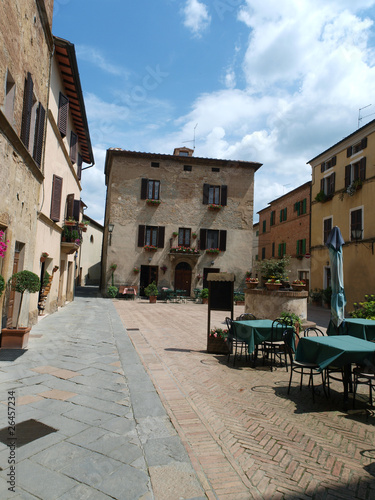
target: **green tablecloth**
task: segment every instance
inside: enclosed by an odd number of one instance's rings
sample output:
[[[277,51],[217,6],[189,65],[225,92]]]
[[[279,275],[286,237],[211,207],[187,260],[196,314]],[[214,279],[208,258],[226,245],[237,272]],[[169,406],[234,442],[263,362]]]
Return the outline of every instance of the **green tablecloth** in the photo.
[[[365,364],[367,362],[372,362],[375,354],[375,343],[370,342],[365,340],[348,335],[334,335],[336,336],[318,337],[305,337],[300,339],[295,356],[296,361],[314,363],[318,364],[320,370],[325,369],[328,365],[341,366],[353,363]]]
[[[343,327],[340,328],[338,333],[334,324],[330,320],[327,330],[327,335],[348,335],[370,341],[375,340],[375,321],[373,320],[358,318],[349,318],[345,320]]]
[[[264,319],[262,320],[252,320],[234,321],[234,325],[237,336],[239,339],[244,341],[248,344],[249,348],[249,353],[254,352],[255,346],[260,344],[265,341],[271,339],[272,326],[273,320]],[[285,329],[278,329],[280,337],[273,340],[282,340],[281,336]],[[293,327],[288,327],[289,329]]]

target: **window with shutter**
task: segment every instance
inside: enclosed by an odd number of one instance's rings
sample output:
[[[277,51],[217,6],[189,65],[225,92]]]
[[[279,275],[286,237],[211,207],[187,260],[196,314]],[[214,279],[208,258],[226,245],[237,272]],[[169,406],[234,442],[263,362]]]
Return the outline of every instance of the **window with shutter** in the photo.
[[[82,158],[81,154],[78,153],[77,162],[77,176],[79,180],[81,180],[82,172]]]
[[[69,100],[65,95],[60,92],[59,97],[58,121],[58,128],[62,137],[64,138],[66,136],[67,132],[68,116],[69,104]]]
[[[227,193],[228,189],[226,185],[222,185],[221,188],[221,200],[220,204],[223,206],[226,206],[227,204]]]
[[[207,230],[205,229],[200,229],[200,236],[199,249],[201,250],[205,250],[207,247]]]
[[[30,132],[31,122],[31,118],[33,103],[33,81],[30,73],[28,73],[25,82],[24,96],[23,105],[22,119],[21,126],[21,133],[20,138],[28,150],[29,147]]]
[[[73,218],[74,214],[74,193],[70,193],[72,194],[68,194],[66,200],[66,218]]]
[[[332,217],[330,217],[323,220],[323,243],[325,244],[331,231],[332,227]]]
[[[275,211],[271,211],[270,218],[270,226],[273,226],[275,223]]]
[[[227,233],[227,231],[225,230],[220,230],[219,235],[219,245],[218,247],[220,251],[226,251]]]
[[[53,175],[52,185],[51,206],[50,217],[54,222],[58,222],[60,220],[61,200],[62,192],[62,188],[63,178]]]
[[[350,226],[351,234],[351,240],[355,240],[362,239],[363,237],[362,215],[362,209],[356,209],[351,211],[350,215],[351,219],[351,228]]]
[[[76,163],[77,157],[77,141],[78,139],[77,135],[73,132],[71,132],[70,143],[70,157],[71,161],[73,164]]]
[[[191,243],[191,229],[189,228],[179,228],[178,242],[178,246],[189,247],[190,247]]]
[[[36,163],[41,166],[42,155],[43,147],[44,134],[45,116],[45,110],[43,106],[39,103],[37,112],[34,142],[33,157]]]
[[[148,180],[147,197],[149,199],[155,200],[159,200],[160,198],[160,181],[156,180]]]

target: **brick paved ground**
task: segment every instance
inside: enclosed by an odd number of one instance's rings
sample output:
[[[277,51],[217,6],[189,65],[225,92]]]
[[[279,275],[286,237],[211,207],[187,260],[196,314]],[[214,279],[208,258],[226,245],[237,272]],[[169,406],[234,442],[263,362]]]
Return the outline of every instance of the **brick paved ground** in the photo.
[[[207,306],[192,303],[182,304],[150,304],[145,301],[117,301],[115,305],[132,341],[152,379],[170,417],[184,443],[209,499],[340,499],[375,499],[375,417],[362,403],[357,411],[344,411],[340,384],[332,385],[330,401],[320,393],[313,404],[310,390],[305,386],[300,393],[295,379],[291,393],[287,395],[288,375],[283,367],[271,373],[267,367],[260,366],[254,369],[242,362],[239,366],[226,365],[226,356],[207,354],[206,347]],[[221,312],[214,312],[211,326],[220,326],[226,314]],[[242,306],[236,310],[235,315],[244,311]]]

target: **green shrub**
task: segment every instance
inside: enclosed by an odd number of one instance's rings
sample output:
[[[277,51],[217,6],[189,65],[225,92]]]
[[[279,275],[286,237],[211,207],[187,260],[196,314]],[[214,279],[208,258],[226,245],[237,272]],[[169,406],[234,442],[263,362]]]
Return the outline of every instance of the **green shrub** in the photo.
[[[2,275],[0,275],[0,298],[5,288],[5,281]]]
[[[302,329],[302,321],[300,317],[294,313],[292,312],[283,311],[280,315],[280,318],[288,320],[286,319],[290,318],[292,321],[292,323],[295,330],[295,324],[298,323],[300,332]]]
[[[144,290],[145,293],[147,297],[154,296],[158,296],[159,292],[155,281],[154,281],[148,285]]]
[[[286,269],[290,262],[290,256],[286,255],[280,259],[273,258],[269,259],[265,259],[261,261],[257,264],[257,268],[258,274],[264,278],[268,279],[273,278],[280,279],[284,279],[288,274],[288,270]]]
[[[244,298],[244,294],[242,293],[238,293],[234,295],[234,300],[235,302],[239,301],[243,301],[245,300]]]
[[[203,288],[200,293],[200,298],[208,298],[209,294],[209,292],[208,288]]]
[[[372,295],[365,295],[365,301],[358,303],[354,303],[354,311],[350,312],[350,315],[354,318],[361,318],[375,320],[375,295],[371,294]]]
[[[321,289],[316,288],[311,290],[310,289],[309,295],[313,302],[319,302],[322,300],[323,294],[323,290]]]
[[[115,286],[109,286],[107,290],[107,295],[108,297],[113,298],[117,297],[118,292],[118,288]]]
[[[327,287],[326,289],[323,289],[322,294],[323,298],[323,302],[329,304],[331,303],[332,289],[331,287]]]

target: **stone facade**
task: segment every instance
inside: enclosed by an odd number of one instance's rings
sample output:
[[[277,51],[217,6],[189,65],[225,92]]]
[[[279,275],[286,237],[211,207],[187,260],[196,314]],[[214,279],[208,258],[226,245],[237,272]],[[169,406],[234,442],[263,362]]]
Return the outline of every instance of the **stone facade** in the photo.
[[[83,234],[82,249],[80,263],[80,285],[100,285],[101,269],[101,260],[103,237],[103,233],[104,229],[102,225],[85,215],[81,219],[88,222],[87,230]]]
[[[309,258],[310,246],[310,212],[311,182],[307,182],[290,192],[270,202],[269,206],[259,211],[259,237],[258,256],[259,260],[273,258],[279,258],[285,255],[291,256],[291,260],[289,268],[289,277],[290,281],[298,279],[310,280],[310,259],[305,257],[306,253]]]
[[[330,285],[330,262],[328,250],[324,243],[332,227],[338,226],[345,241],[343,248],[344,284],[347,301],[347,312],[353,311],[353,303],[364,301],[364,294],[373,294],[375,290],[375,265],[374,248],[375,238],[374,197],[375,163],[375,119],[309,161],[312,168],[311,248],[312,288],[324,289]],[[355,228],[359,231],[357,236],[352,232]]]
[[[53,2],[40,0],[13,0],[0,3],[0,153],[1,166],[0,200],[0,228],[6,232],[6,238],[9,242],[5,257],[0,264],[0,271],[6,280],[16,271],[24,269],[32,271],[36,244],[38,200],[44,177],[43,172],[44,141],[46,119],[45,115],[48,105],[48,87],[50,72],[50,61],[53,49],[51,29]],[[14,322],[19,298],[11,296],[7,292],[1,299],[2,326]],[[32,303],[29,307],[29,297],[25,295],[22,319],[22,324],[35,323],[37,314],[35,294],[30,297]]]
[[[116,149],[107,150],[105,168],[107,195],[103,252],[102,281],[103,293],[111,282],[112,273],[110,265],[117,264],[113,279],[116,285],[138,285],[142,295],[145,284],[155,280],[160,288],[184,289],[188,295],[192,295],[194,288],[205,287],[208,271],[224,271],[236,274],[236,287],[243,286],[245,274],[252,265],[252,244],[254,173],[260,167],[260,163],[199,158],[191,155],[192,151],[185,148],[175,149],[175,155],[139,153]],[[180,246],[194,248],[197,254],[175,253],[174,247]],[[157,250],[150,252],[145,250],[144,245],[154,242]],[[206,252],[211,245],[222,250],[214,255]],[[157,203],[148,204],[147,198],[157,198]],[[112,233],[108,233],[108,224],[114,225]],[[221,206],[211,210],[210,202]],[[147,191],[142,193],[144,184]]]

